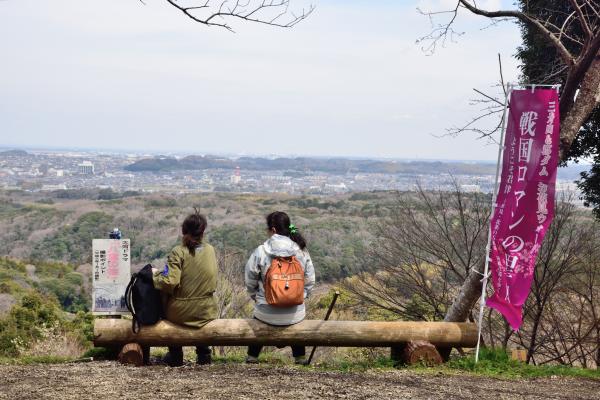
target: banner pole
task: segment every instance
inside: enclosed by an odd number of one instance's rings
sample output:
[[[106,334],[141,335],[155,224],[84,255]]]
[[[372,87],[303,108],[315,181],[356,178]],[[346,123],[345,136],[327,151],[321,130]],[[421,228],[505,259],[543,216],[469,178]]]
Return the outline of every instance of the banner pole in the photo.
[[[486,295],[486,291],[488,280],[492,233],[491,220],[495,212],[498,189],[498,181],[501,168],[506,126],[506,122],[509,98],[512,90],[512,85],[508,82],[505,97],[505,101],[502,119],[501,133],[498,152],[497,165],[492,201],[492,205],[486,250],[486,254],[484,272],[482,282],[482,291],[480,301],[480,307],[478,319],[478,335],[475,358],[475,363],[479,361],[479,356],[483,318]]]

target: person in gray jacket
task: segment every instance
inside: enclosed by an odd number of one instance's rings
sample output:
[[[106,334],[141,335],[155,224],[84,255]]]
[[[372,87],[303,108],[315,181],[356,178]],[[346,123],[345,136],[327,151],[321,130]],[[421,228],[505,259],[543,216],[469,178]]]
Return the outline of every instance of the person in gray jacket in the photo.
[[[314,267],[306,247],[306,241],[291,222],[289,216],[283,212],[273,212],[266,217],[269,239],[256,249],[250,257],[245,267],[245,284],[249,295],[255,301],[254,318],[271,325],[280,326],[292,325],[303,320],[306,314],[305,304],[288,307],[274,307],[266,302],[264,285],[267,272],[274,257],[290,257],[295,256],[304,271],[304,299],[308,297],[315,284],[315,274]],[[257,363],[262,346],[258,345],[252,345],[248,347],[247,363]],[[291,346],[293,355],[297,364],[305,364],[305,346]]]

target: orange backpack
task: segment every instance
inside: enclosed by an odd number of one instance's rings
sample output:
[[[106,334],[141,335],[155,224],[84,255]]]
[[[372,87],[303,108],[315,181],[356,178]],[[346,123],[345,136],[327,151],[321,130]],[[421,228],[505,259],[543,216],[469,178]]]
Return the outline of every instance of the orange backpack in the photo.
[[[304,271],[299,261],[295,256],[289,257],[274,257],[266,274],[264,287],[265,289],[265,296],[268,304],[275,307],[289,307],[304,304]]]

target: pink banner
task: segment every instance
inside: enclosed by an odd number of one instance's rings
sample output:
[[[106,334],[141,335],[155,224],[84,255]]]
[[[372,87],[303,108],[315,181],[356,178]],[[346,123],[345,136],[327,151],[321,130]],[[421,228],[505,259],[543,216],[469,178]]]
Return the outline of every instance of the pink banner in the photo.
[[[537,255],[546,232],[554,216],[555,187],[559,150],[559,126],[558,95],[555,89],[538,89],[536,90],[514,90],[511,95],[504,147],[501,179],[496,202],[496,207],[491,222],[491,241],[490,268],[493,282],[494,294],[486,303],[488,307],[495,309],[502,314],[513,329],[518,330],[522,323],[522,307],[528,297],[534,272]]]

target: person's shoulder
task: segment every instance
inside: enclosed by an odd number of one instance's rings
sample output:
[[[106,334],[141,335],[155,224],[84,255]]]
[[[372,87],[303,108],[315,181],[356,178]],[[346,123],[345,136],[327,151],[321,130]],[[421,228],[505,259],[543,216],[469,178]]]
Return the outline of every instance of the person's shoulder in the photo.
[[[202,242],[201,245],[201,247],[208,250],[213,250],[214,252],[214,245],[213,247],[210,243],[206,242]]]
[[[185,246],[181,245],[177,245],[172,248],[171,253],[174,253],[179,254],[184,253],[187,249]]]
[[[267,253],[266,249],[264,244],[260,244],[262,245],[257,246],[253,252],[253,254],[258,255],[266,255]]]
[[[204,242],[202,244],[202,249],[207,252],[211,253],[215,253],[215,249],[214,248],[210,243]]]
[[[304,265],[311,262],[311,257],[307,249],[305,248],[303,249],[299,249],[297,253],[296,254],[297,259]]]
[[[181,259],[185,257],[189,252],[187,248],[185,246],[181,245],[176,245],[178,246],[173,247],[169,255],[169,258]]]
[[[297,254],[303,257],[310,258],[310,255],[307,248],[306,247],[303,249],[298,248]]]
[[[262,262],[267,256],[267,253],[263,245],[260,245],[254,249],[250,255],[250,259],[252,260],[253,259],[258,263]]]

